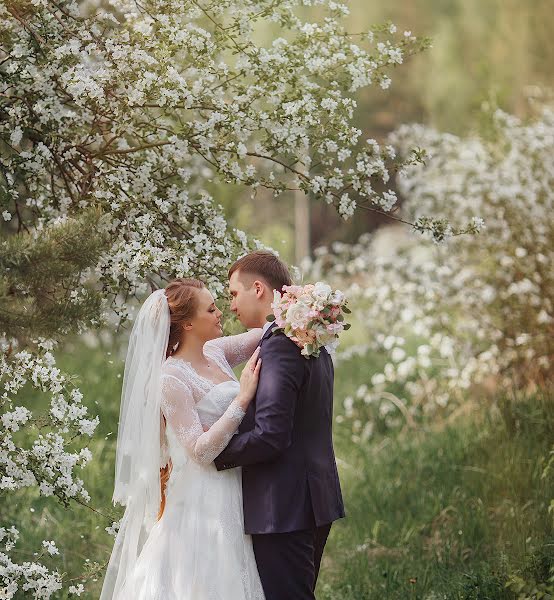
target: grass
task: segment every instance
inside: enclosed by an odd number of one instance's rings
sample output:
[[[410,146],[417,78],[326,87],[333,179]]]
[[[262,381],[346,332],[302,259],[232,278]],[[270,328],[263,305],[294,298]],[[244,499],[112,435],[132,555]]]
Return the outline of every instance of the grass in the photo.
[[[336,425],[336,447],[348,518],[334,524],[326,550],[318,588],[318,600],[413,599],[468,599],[549,598],[533,594],[533,589],[548,588],[549,570],[554,563],[553,513],[547,512],[554,495],[554,455],[550,456],[554,441],[554,397],[546,393],[527,398],[496,400],[497,409],[484,401],[481,410],[444,428],[387,436],[380,434],[362,446],[352,442],[346,428]],[[64,370],[81,373],[81,388],[93,413],[100,415],[101,424],[90,445],[95,458],[82,474],[92,498],[91,505],[107,515],[107,519],[77,504],[68,509],[28,491],[9,494],[10,504],[4,503],[0,509],[3,524],[16,523],[23,534],[19,547],[19,560],[32,559],[44,539],[55,539],[62,554],[50,562],[73,578],[86,566],[93,572],[108,559],[113,540],[103,529],[117,513],[110,504],[113,487],[113,465],[123,361],[112,345],[91,350],[79,345],[67,351],[59,361]],[[337,402],[364,382],[366,365],[357,357],[337,371],[336,394]],[[86,583],[87,593],[80,598],[98,598],[102,579],[101,573]],[[40,400],[28,398],[30,405]]]
[[[419,599],[460,599],[549,598],[532,593],[541,586],[546,590],[554,565],[554,513],[548,510],[554,495],[554,472],[547,468],[554,445],[554,396],[541,393],[528,398],[497,398],[498,409],[487,402],[477,414],[458,420],[451,426],[426,432],[413,431],[400,435],[373,439],[363,447],[354,445],[338,430],[336,448],[346,502],[347,518],[335,524],[327,547],[318,589],[320,600]],[[343,384],[339,380],[337,388],[354,386],[352,376]]]

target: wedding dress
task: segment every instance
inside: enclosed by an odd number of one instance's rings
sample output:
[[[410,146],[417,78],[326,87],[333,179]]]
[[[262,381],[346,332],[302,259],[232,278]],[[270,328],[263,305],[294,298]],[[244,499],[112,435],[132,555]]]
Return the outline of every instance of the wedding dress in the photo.
[[[166,503],[163,515],[149,531],[131,574],[117,593],[113,600],[264,600],[264,595],[257,569],[250,536],[244,535],[241,468],[217,472],[212,460],[225,448],[245,414],[235,400],[240,386],[231,368],[250,357],[261,337],[261,328],[244,334],[216,339],[204,344],[204,354],[228,379],[219,384],[199,375],[189,363],[177,357],[169,357],[161,366],[161,409],[168,426],[163,426],[160,438],[163,446],[161,467],[171,458],[173,466],[166,491]]]

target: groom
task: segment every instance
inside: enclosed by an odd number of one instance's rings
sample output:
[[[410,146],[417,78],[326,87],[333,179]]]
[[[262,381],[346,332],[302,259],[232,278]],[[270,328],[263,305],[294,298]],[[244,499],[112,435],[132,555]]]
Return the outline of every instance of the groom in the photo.
[[[226,448],[215,460],[217,469],[222,470],[242,466],[245,533],[251,534],[257,564],[266,600],[313,600],[322,554],[332,523],[345,515],[332,442],[333,386],[333,364],[325,348],[317,358],[304,358],[295,344],[282,333],[273,334],[274,324],[266,321],[266,316],[272,313],[273,290],[292,284],[288,267],[277,257],[268,251],[256,251],[236,261],[229,271],[229,290],[232,298],[231,309],[246,328],[263,327],[260,356],[262,364],[256,397],[250,405],[239,429]]]

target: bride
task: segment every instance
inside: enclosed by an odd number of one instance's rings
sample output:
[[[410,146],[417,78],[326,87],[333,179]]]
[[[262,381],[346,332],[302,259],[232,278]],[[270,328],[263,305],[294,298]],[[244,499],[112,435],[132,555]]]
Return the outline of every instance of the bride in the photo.
[[[116,457],[115,491],[112,499],[126,507],[109,563],[100,600],[263,600],[264,596],[257,569],[250,536],[244,534],[241,476],[240,468],[217,471],[212,461],[226,446],[236,431],[256,391],[261,363],[256,349],[263,330],[255,329],[241,335],[222,337],[221,313],[203,282],[193,279],[178,279],[151,294],[142,306],[132,329],[125,366]],[[250,357],[238,382],[231,368]]]

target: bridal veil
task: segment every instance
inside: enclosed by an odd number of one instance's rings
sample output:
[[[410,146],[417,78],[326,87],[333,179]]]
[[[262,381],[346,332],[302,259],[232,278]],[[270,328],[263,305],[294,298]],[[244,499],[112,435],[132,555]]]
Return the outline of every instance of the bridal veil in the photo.
[[[116,454],[115,483],[113,501],[126,507],[108,565],[100,600],[111,600],[117,597],[125,581],[130,574],[152,527],[156,521],[161,499],[159,473],[161,464],[160,423],[161,387],[161,369],[165,360],[170,328],[170,312],[164,290],[160,289],[152,293],[143,304],[134,323],[129,341],[124,373]]]

